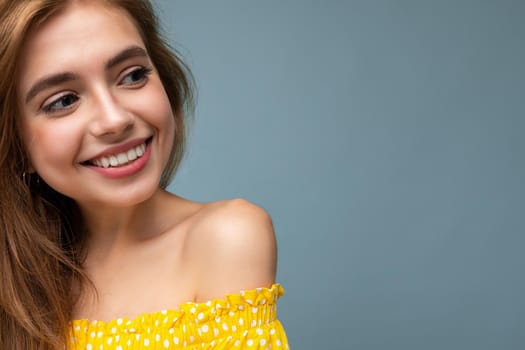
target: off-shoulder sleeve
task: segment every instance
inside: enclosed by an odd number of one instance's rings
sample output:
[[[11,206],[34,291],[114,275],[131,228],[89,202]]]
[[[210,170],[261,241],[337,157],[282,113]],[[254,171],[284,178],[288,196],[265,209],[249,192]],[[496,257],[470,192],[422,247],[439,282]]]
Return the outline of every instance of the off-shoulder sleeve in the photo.
[[[98,349],[111,350],[138,349],[142,350],[179,349],[195,350],[200,349],[290,349],[283,326],[277,318],[277,300],[285,293],[280,284],[275,284],[270,288],[260,288],[229,295],[222,299],[217,299],[203,303],[188,302],[182,305],[179,310],[168,310],[142,315],[132,320],[119,319],[108,322],[77,320],[72,322],[71,344],[67,349]]]

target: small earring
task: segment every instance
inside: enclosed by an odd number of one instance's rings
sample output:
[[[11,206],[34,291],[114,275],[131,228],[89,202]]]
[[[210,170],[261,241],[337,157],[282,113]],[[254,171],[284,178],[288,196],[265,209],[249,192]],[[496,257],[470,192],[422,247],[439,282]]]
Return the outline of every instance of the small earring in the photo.
[[[28,174],[24,171],[22,174],[22,179],[25,184],[29,186],[28,179]]]
[[[31,187],[32,182],[33,183],[37,185],[40,185],[40,176],[35,172],[36,173],[30,173],[24,171],[22,174],[22,179],[25,184],[29,187]],[[34,174],[34,178],[33,175],[33,174]]]

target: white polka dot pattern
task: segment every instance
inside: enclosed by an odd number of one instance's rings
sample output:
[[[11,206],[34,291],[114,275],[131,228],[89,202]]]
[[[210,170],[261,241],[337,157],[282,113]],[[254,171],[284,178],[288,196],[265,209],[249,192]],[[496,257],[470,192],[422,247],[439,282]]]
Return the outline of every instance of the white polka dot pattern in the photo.
[[[179,349],[195,350],[200,349],[289,349],[288,342],[283,327],[276,317],[276,300],[285,293],[279,284],[275,284],[270,288],[259,288],[230,295],[224,298],[202,303],[189,302],[182,305],[179,310],[167,310],[142,315],[132,320],[121,318],[108,322],[81,320],[72,321],[70,341],[67,350],[89,349],[94,350],[117,350],[134,349],[138,350]]]

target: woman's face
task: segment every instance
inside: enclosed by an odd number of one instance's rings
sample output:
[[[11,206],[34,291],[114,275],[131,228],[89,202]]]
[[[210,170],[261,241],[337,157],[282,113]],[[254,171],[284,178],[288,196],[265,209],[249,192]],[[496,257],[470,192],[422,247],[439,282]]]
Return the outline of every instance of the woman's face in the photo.
[[[92,2],[75,2],[31,32],[23,49],[18,80],[18,98],[22,139],[28,151],[32,167],[46,183],[59,192],[74,199],[81,205],[96,206],[126,206],[138,203],[148,198],[158,187],[159,180],[173,145],[175,122],[168,98],[158,75],[149,58],[140,34],[128,14],[122,10]]]

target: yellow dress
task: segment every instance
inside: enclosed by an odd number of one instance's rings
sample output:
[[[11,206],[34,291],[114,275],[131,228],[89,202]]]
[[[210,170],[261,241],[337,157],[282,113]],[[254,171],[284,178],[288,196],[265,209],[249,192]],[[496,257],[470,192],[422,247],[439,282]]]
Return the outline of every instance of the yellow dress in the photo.
[[[206,349],[289,349],[287,338],[283,328],[276,316],[276,301],[284,292],[280,284],[275,284],[269,288],[260,288],[229,295],[222,299],[217,299],[203,303],[188,302],[181,305],[179,310],[167,310],[141,315],[134,319],[121,318],[107,322],[100,321],[78,320],[72,321],[68,347],[67,350],[120,350],[131,349],[138,350],[183,349],[187,350]]]

